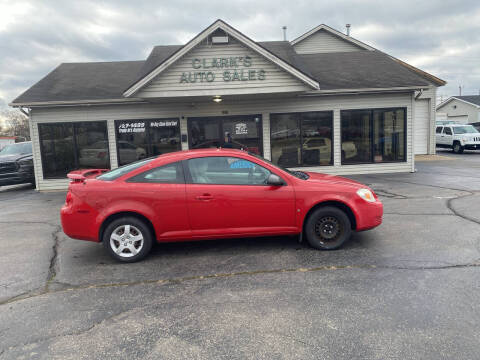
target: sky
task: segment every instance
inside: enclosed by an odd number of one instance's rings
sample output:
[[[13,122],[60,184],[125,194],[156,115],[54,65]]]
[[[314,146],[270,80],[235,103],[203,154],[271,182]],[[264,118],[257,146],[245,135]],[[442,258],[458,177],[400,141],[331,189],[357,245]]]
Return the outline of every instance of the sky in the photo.
[[[194,1],[174,0],[97,1],[43,0],[34,1],[0,0],[0,110],[6,108],[7,104],[63,62],[134,60],[144,60],[154,45],[184,44],[216,20],[220,18],[256,41],[283,40],[282,26],[286,24],[288,40],[292,40],[318,25],[324,23],[344,33],[346,23],[351,23],[351,36],[447,81],[447,85],[438,89],[439,100],[458,93],[461,85],[463,95],[480,95],[480,0],[401,1],[345,0],[326,1],[320,0],[307,1],[299,0]]]

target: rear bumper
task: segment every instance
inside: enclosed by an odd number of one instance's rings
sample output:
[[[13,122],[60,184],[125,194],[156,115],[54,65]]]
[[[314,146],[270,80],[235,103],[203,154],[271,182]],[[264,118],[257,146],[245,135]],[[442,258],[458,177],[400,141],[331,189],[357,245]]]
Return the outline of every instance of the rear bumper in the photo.
[[[97,242],[99,241],[95,226],[93,226],[94,222],[94,215],[89,212],[81,212],[77,211],[71,206],[64,205],[61,209],[60,213],[61,221],[62,228],[64,233],[68,236],[74,239],[90,241]]]

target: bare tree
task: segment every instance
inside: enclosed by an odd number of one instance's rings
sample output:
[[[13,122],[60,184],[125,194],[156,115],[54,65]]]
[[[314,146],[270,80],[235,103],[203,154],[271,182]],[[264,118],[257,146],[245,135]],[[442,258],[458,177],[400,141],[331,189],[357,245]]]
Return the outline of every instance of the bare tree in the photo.
[[[17,136],[24,139],[20,140],[30,140],[30,135],[28,119],[24,114],[17,110],[3,110],[0,116],[4,118],[5,126],[1,129],[4,134],[11,136]]]

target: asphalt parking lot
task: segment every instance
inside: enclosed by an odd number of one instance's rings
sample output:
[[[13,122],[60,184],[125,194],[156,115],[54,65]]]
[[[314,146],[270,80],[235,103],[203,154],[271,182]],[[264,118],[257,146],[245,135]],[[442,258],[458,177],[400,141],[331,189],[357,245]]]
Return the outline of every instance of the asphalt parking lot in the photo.
[[[439,150],[439,158],[416,162],[417,173],[369,175],[351,177],[370,185],[380,195],[385,207],[384,224],[375,230],[356,234],[343,249],[330,252],[315,251],[292,237],[211,241],[158,245],[145,261],[133,264],[118,264],[108,257],[100,244],[71,240],[61,232],[58,213],[65,193],[38,193],[29,186],[0,187],[0,359],[79,359],[84,358],[113,359],[246,359],[406,359],[476,359],[480,351],[480,312],[477,307],[480,296],[480,152],[465,152],[462,156]]]

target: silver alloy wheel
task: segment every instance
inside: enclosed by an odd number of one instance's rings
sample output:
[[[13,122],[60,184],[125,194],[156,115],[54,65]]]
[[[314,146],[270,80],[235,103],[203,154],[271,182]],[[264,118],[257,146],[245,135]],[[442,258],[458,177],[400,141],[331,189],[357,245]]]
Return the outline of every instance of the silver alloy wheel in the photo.
[[[110,237],[110,247],[118,256],[128,258],[136,255],[140,252],[143,247],[144,243],[144,239],[143,235],[140,230],[136,227],[132,225],[121,225],[115,229],[112,233]]]

